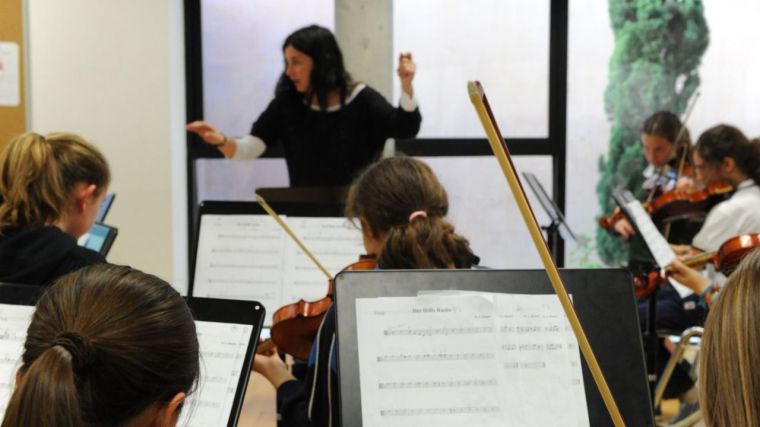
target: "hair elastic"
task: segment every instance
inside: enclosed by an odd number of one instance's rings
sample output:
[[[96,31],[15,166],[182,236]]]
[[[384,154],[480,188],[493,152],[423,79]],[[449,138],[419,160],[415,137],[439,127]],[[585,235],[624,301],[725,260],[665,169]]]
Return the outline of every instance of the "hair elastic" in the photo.
[[[415,218],[419,216],[426,217],[427,217],[427,213],[426,212],[422,210],[418,210],[411,213],[409,217],[409,222],[410,222]]]

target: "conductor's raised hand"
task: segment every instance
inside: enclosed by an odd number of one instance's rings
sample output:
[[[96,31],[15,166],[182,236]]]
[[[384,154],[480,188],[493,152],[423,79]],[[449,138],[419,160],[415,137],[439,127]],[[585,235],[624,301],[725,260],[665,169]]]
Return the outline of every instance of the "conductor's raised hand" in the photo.
[[[194,121],[186,125],[186,130],[194,133],[201,137],[204,142],[215,146],[223,143],[226,138],[215,126],[205,121]]]
[[[402,88],[411,98],[413,95],[412,81],[416,72],[416,63],[412,60],[412,55],[410,52],[402,53],[399,56],[399,63],[397,71],[399,77],[401,81]]]

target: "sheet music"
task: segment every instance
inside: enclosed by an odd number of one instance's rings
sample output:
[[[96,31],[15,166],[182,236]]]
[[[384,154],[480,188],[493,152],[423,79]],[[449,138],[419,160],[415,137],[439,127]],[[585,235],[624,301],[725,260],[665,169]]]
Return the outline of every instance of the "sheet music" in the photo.
[[[203,215],[201,219],[193,296],[202,297],[253,300],[259,301],[272,314],[283,305],[303,299],[308,301],[324,297],[327,289],[327,279],[269,215]],[[332,275],[358,259],[358,255],[364,252],[361,232],[344,218],[326,217],[283,217],[290,227]]]
[[[15,377],[18,369],[21,365],[21,358],[27,330],[34,310],[34,306],[0,304],[0,419],[2,419],[15,384]]]
[[[357,299],[357,326],[363,423],[367,425],[417,426],[421,421],[446,426],[476,425],[565,426],[585,426],[589,424],[577,344],[555,295],[502,295],[470,292],[459,294],[427,294],[416,297]]]
[[[201,353],[201,369],[199,383],[195,392],[188,397],[181,413],[181,419],[177,425],[192,427],[219,426],[227,425],[230,418],[238,383],[242,375],[248,375],[248,372],[242,372],[245,356],[250,340],[252,329],[251,325],[196,321],[196,327]]]
[[[656,227],[650,216],[644,209],[641,203],[637,200],[626,203],[626,209],[631,216],[643,238],[650,250],[658,266],[663,267],[668,265],[677,258],[669,243],[665,239]],[[682,298],[694,293],[691,289],[683,285],[671,278],[667,279]]]

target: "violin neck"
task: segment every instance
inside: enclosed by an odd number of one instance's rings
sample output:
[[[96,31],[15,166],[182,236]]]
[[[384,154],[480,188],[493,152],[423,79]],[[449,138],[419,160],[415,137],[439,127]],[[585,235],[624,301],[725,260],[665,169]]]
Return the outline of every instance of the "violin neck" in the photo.
[[[684,264],[690,267],[697,267],[702,266],[709,262],[711,262],[714,256],[715,256],[715,252],[707,252],[694,256],[683,261]]]

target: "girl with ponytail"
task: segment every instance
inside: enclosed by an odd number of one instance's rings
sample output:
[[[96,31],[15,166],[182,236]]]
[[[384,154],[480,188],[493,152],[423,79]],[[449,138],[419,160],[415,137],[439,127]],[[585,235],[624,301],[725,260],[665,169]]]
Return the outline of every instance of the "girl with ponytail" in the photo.
[[[471,268],[479,262],[471,250],[467,239],[455,233],[454,227],[444,219],[448,209],[447,193],[428,165],[410,157],[394,157],[381,160],[369,166],[353,183],[349,190],[346,203],[346,217],[359,220],[367,253],[376,256],[379,269],[436,269]],[[280,427],[303,426],[331,427],[340,425],[340,410],[337,393],[339,386],[336,362],[334,306],[326,314],[313,346],[305,382],[297,381],[277,354],[256,356],[253,369],[265,376],[277,390],[277,405]]]
[[[40,427],[175,426],[184,398],[192,391],[199,374],[199,348],[194,321],[186,302],[169,284],[158,278],[127,267],[101,264],[83,268],[60,278],[39,299],[28,330],[15,388],[5,412],[1,427],[34,426]]]
[[[56,133],[44,136],[34,133],[25,133],[11,140],[0,155],[0,281],[25,284],[46,285],[62,275],[87,265],[105,262],[103,256],[93,251],[79,247],[76,240],[90,229],[110,182],[110,170],[106,160],[99,150],[82,138],[74,134]]]

